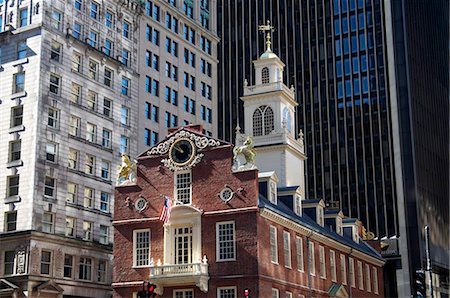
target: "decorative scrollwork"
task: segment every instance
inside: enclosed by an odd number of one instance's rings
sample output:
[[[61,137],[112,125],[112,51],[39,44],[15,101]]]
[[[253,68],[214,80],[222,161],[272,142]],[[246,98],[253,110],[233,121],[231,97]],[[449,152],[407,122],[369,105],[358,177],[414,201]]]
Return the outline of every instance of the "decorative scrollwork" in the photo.
[[[216,140],[204,136],[200,136],[190,132],[182,130],[164,142],[161,143],[147,152],[147,155],[160,155],[165,154],[169,151],[171,144],[173,144],[175,140],[181,137],[188,138],[195,142],[198,149],[203,149],[207,147],[212,147],[219,146],[220,142]]]

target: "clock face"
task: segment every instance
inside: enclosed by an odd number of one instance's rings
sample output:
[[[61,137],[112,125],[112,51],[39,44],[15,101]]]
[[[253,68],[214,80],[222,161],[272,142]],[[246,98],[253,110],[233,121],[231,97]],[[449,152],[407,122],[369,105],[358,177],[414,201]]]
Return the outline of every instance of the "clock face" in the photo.
[[[170,158],[172,159],[173,163],[177,165],[178,166],[182,166],[186,165],[190,162],[191,162],[194,157],[195,153],[195,148],[193,142],[188,139],[179,139],[173,143],[170,149]]]

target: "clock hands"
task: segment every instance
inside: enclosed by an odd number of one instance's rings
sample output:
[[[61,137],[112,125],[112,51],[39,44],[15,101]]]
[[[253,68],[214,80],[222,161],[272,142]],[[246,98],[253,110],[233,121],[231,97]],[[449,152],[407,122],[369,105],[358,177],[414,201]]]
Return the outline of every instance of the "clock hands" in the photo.
[[[183,151],[179,146],[180,145],[176,145],[175,144],[174,149],[181,153],[184,153],[184,149]]]

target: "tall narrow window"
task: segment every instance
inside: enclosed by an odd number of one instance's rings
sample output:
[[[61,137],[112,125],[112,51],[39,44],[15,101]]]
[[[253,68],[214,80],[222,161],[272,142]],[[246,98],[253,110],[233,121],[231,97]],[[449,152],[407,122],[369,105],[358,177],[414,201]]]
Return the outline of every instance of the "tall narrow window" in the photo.
[[[107,264],[105,260],[99,260],[97,270],[97,280],[98,282],[105,283],[106,281],[106,264]]]
[[[357,261],[357,266],[358,282],[358,286],[360,290],[364,290],[363,279],[363,272],[362,263],[361,261]]]
[[[284,259],[285,267],[290,268],[291,268],[291,254],[290,237],[290,233],[287,231],[283,231],[283,243],[284,255]]]
[[[309,267],[310,274],[314,276],[315,274],[315,254],[314,243],[310,241],[308,241],[309,253]]]
[[[191,204],[191,187],[192,187],[191,183],[192,183],[191,173],[189,170],[188,172],[184,172],[176,173],[175,178],[176,179],[175,184],[175,194],[178,201],[184,204]]]
[[[64,277],[67,278],[72,278],[73,266],[73,256],[71,255],[65,254],[64,259]]]
[[[55,199],[56,193],[56,182],[55,178],[47,176],[46,175],[45,180],[44,195],[46,198]]]
[[[325,250],[323,246],[319,246],[319,254],[320,272],[320,277],[324,279],[326,279],[326,265],[325,254]]]
[[[99,243],[107,245],[109,242],[108,236],[109,230],[108,232],[108,227],[104,225],[100,225],[99,232]]]
[[[41,251],[41,268],[40,273],[44,275],[50,275],[51,263],[51,252],[47,251]]]
[[[347,276],[346,263],[346,259],[345,255],[342,255],[341,253],[340,257],[341,279],[342,284],[346,285],[347,283]]]
[[[372,288],[371,281],[371,275],[370,266],[367,264],[365,264],[365,273],[366,287],[368,292],[371,292]]]
[[[86,280],[90,281],[92,278],[92,259],[84,257],[80,257],[79,266],[79,279],[82,280]]]
[[[18,141],[14,141],[10,142],[10,146],[9,150],[10,154],[9,158],[9,162],[16,161],[17,161],[21,159],[21,140],[16,140]]]
[[[70,203],[75,203],[77,198],[77,188],[78,190],[77,184],[70,182],[68,182],[67,187],[67,194],[66,201]]]
[[[92,241],[92,235],[93,223],[92,222],[84,221],[83,224],[83,240],[90,241]]]
[[[271,258],[271,262],[274,263],[278,264],[278,257],[277,238],[277,231],[275,226],[270,226],[270,244]]]
[[[17,196],[19,193],[19,175],[13,175],[15,176],[11,176],[7,177],[7,183],[8,181],[7,190],[7,197],[13,196]]]
[[[353,258],[349,258],[349,273],[350,283],[351,287],[356,287],[355,275],[354,260]]]
[[[193,231],[192,227],[178,227],[180,228],[175,228],[174,233],[175,260],[175,264],[188,264],[192,263],[192,253],[193,247],[192,249],[193,239]]]
[[[76,235],[76,222],[75,218],[70,217],[66,217],[66,224],[65,235],[68,237],[75,237]]]
[[[5,215],[5,231],[7,232],[11,231],[15,231],[17,226],[17,211],[12,211],[10,212],[6,212]]]
[[[150,264],[150,229],[144,229],[142,230],[133,230],[133,267],[144,267]]]
[[[222,222],[216,223],[216,245],[217,249],[216,254],[218,261],[228,261],[236,259],[235,252],[235,225],[233,220],[229,222]]]
[[[335,251],[331,250],[330,251],[330,258],[331,274],[331,278],[333,282],[337,282],[337,278],[336,273],[337,275],[336,268],[336,262]]]
[[[262,84],[266,84],[269,83],[269,71],[268,67],[264,67],[262,70]]]
[[[87,208],[92,208],[93,206],[94,197],[95,193],[94,189],[87,187],[85,187],[84,192],[84,201],[83,206]]]
[[[297,270],[303,272],[304,270],[303,251],[303,240],[300,236],[296,236],[296,247],[297,265]]]
[[[373,277],[373,292],[376,294],[378,294],[378,272],[376,267],[372,267]]]

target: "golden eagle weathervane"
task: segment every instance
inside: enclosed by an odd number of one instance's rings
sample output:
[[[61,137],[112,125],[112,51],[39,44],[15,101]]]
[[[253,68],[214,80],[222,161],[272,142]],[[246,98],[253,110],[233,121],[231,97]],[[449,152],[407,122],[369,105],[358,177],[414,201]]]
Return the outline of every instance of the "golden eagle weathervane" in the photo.
[[[271,52],[271,47],[270,49],[271,41],[271,32],[273,31],[274,27],[270,25],[270,21],[268,20],[267,19],[266,25],[260,25],[258,26],[258,30],[262,32],[266,32],[267,30],[266,39],[266,51]]]

